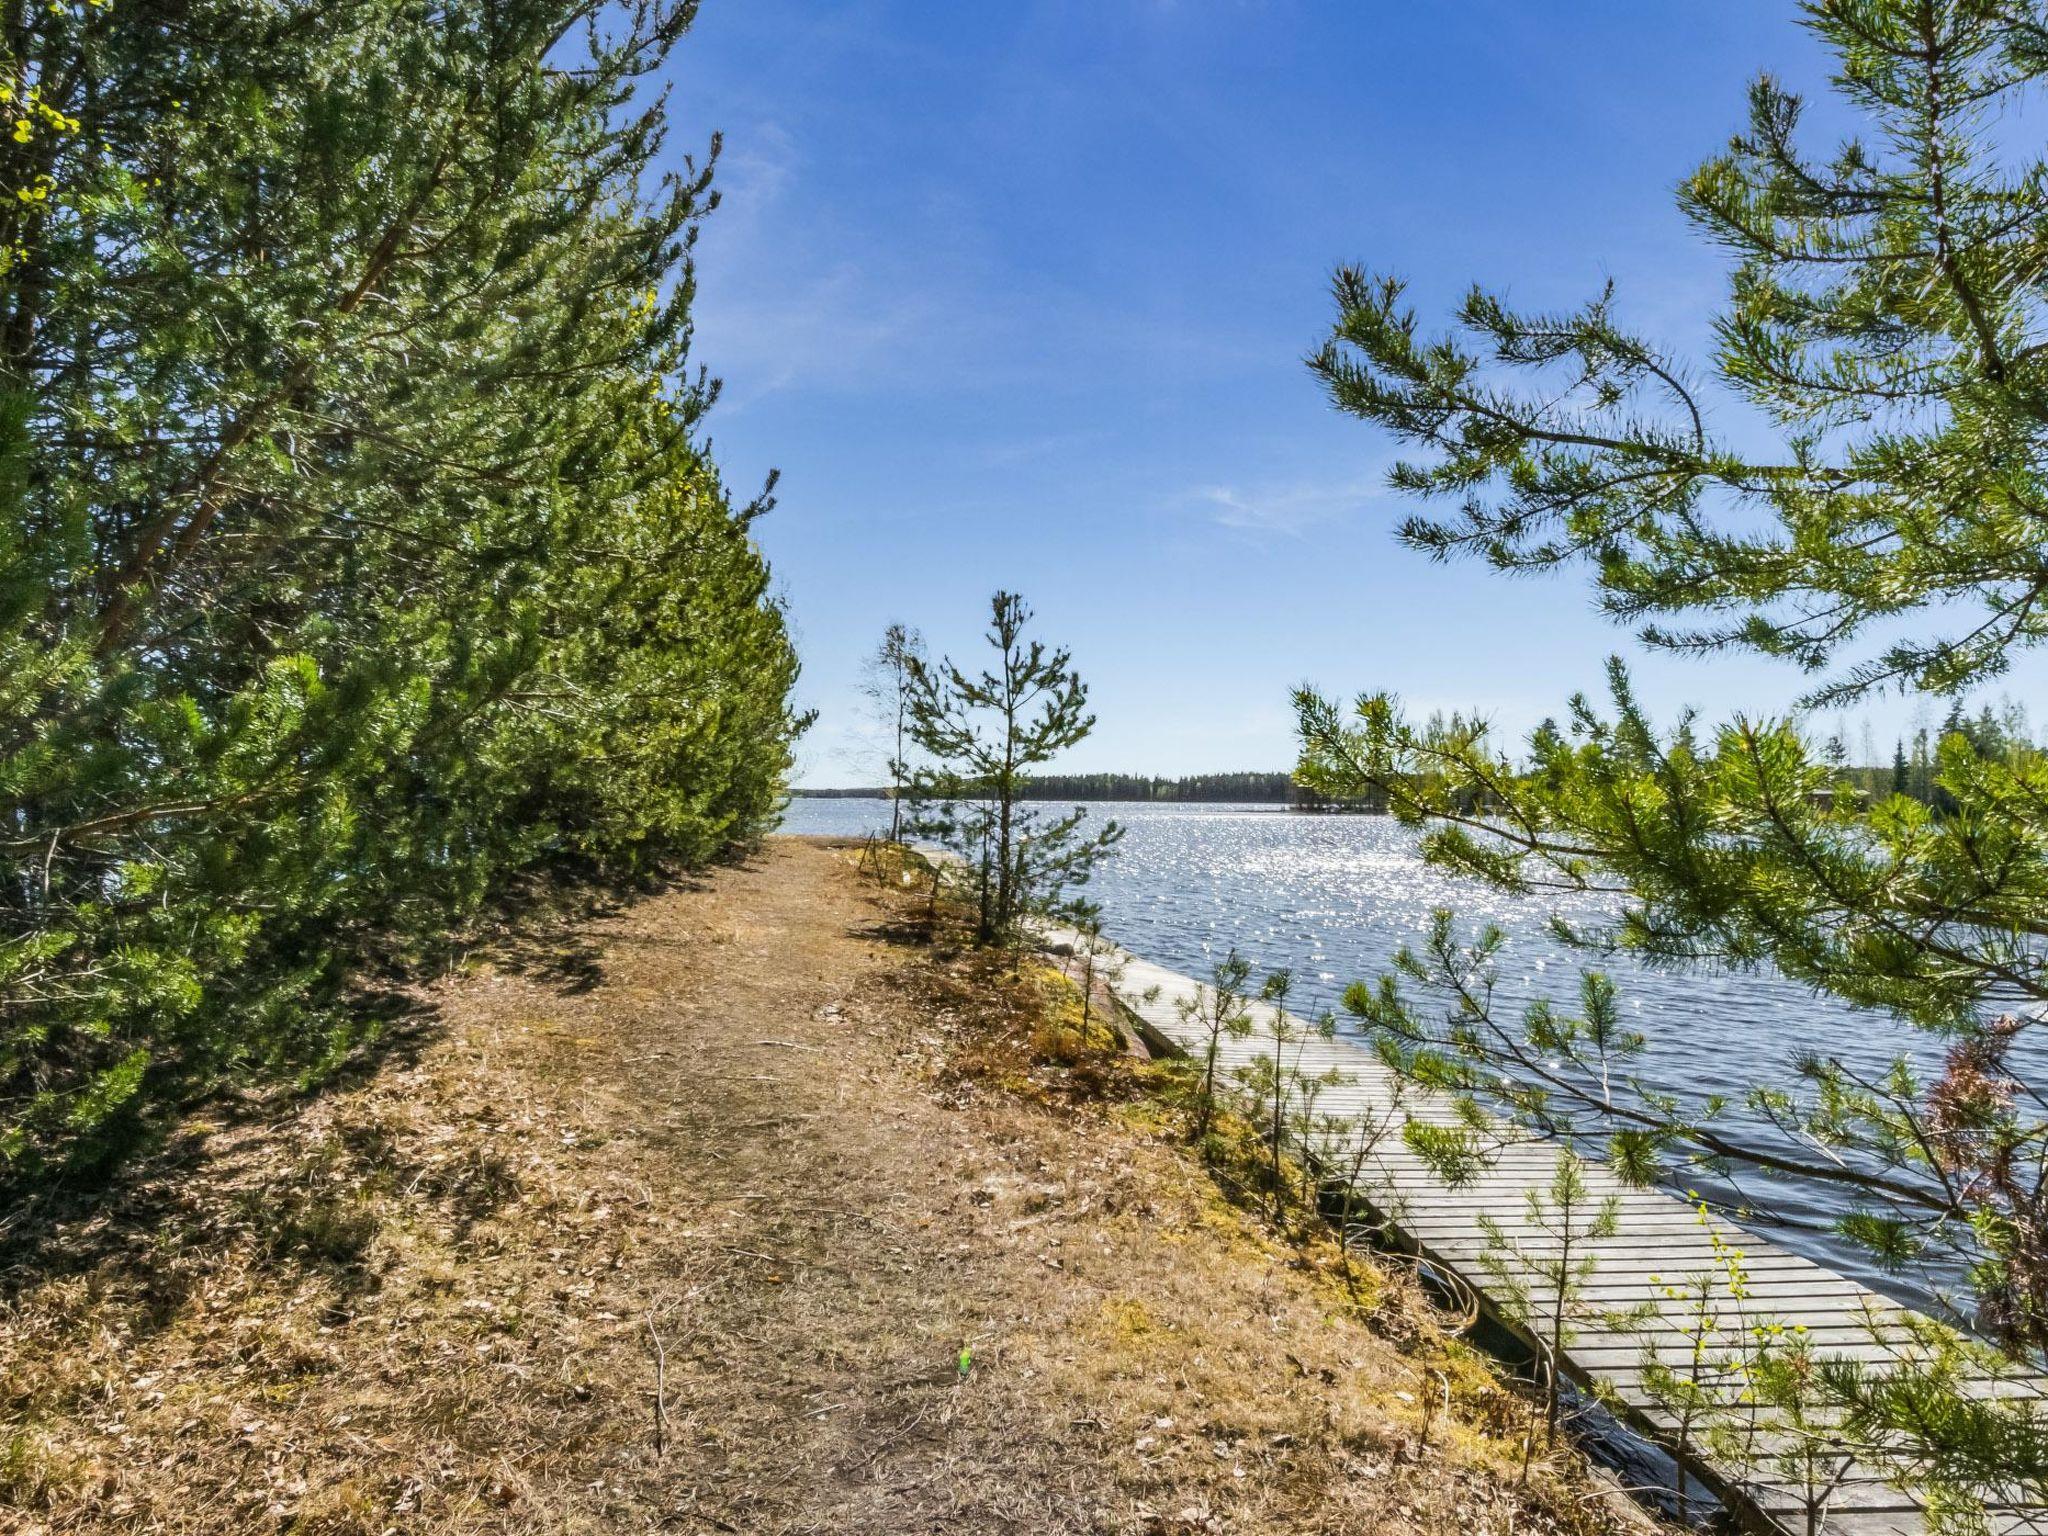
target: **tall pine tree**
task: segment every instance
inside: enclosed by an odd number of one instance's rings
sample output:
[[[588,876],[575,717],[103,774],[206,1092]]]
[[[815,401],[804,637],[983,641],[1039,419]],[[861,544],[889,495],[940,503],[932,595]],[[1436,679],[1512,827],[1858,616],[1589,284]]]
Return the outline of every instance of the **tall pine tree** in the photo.
[[[1711,358],[1675,358],[1622,325],[1611,285],[1579,309],[1531,313],[1475,287],[1443,333],[1425,331],[1396,278],[1348,267],[1335,276],[1338,320],[1313,365],[1334,403],[1408,446],[1392,485],[1426,503],[1401,536],[1436,557],[1476,556],[1507,572],[1584,565],[1607,611],[1653,645],[1689,655],[1742,649],[1788,660],[1815,677],[1809,703],[1839,703],[1887,686],[1951,696],[2004,671],[2012,654],[2048,638],[2048,164],[2021,108],[2048,75],[2048,21],[2037,6],[1957,0],[1813,0],[1804,19],[1835,56],[1837,90],[1871,132],[1818,157],[1802,145],[1800,100],[1766,77],[1751,89],[1748,127],[1682,184],[1682,209],[1735,263]],[[1762,1088],[1758,1103],[1818,1157],[1729,1138],[1710,1111],[1647,1090],[1604,1103],[1586,1062],[1561,1064],[1547,1105],[1532,1100],[1512,1029],[1482,1059],[1422,1055],[1538,1119],[1611,1132],[1622,1165],[1644,1176],[1683,1155],[1793,1170],[1832,1183],[1856,1204],[1843,1229],[1892,1264],[1948,1247],[1970,1267],[1981,1323],[2022,1356],[2048,1350],[2048,1128],[2031,1046],[2048,988],[2048,761],[2029,749],[1988,758],[1958,725],[1937,744],[1927,783],[1861,813],[1828,793],[1835,776],[1789,722],[1735,719],[1711,734],[1657,731],[1615,665],[1608,709],[1575,700],[1571,732],[1534,741],[1535,772],[1519,774],[1485,730],[1406,720],[1391,697],[1363,697],[1350,712],[1306,690],[1298,698],[1308,787],[1332,798],[1376,792],[1428,831],[1429,857],[1516,890],[1623,886],[1633,898],[1604,939],[1662,963],[1759,965],[1940,1034],[1947,1067],[1864,1078],[1837,1061],[1805,1058],[1806,1095]],[[1908,1438],[1942,1424],[1941,1464],[1988,1487],[2045,1489],[2042,1427],[1976,1408],[1925,1374],[1889,1392],[1839,1381],[1862,1433]],[[1778,429],[1780,452],[1749,453],[1719,425],[1731,402]]]
[[[551,863],[615,872],[713,856],[771,817],[787,765],[794,661],[748,526],[765,504],[736,507],[696,442],[714,387],[689,371],[690,242],[713,199],[705,167],[663,174],[665,119],[646,83],[691,22],[689,1],[91,0],[9,10],[0,69],[25,121],[0,147],[0,619],[0,837],[11,867],[0,897],[0,1175],[108,1156],[154,1112],[231,1074],[316,1071],[348,1051],[367,1025],[337,990],[364,965],[403,962],[527,871]]]

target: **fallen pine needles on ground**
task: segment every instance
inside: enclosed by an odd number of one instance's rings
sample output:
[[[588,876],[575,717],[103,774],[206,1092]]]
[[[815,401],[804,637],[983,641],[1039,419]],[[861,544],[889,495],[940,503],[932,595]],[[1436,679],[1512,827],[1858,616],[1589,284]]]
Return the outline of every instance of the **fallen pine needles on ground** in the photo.
[[[854,868],[857,850],[781,838],[750,865],[473,964],[433,993],[433,1030],[355,1085],[280,1110],[191,1122],[171,1149],[82,1214],[7,1233],[0,1259],[0,1527],[20,1531],[364,1533],[729,1531],[1324,1532],[1461,1530],[1470,1536],[1611,1530],[1619,1517],[1566,1457],[1543,1460],[1519,1487],[1524,1400],[1440,1328],[1409,1279],[1342,1259],[1328,1238],[1282,1242],[1190,1157],[1158,1092],[1163,1067],[1134,1059],[1053,968],[971,949],[915,889]],[[578,963],[543,964],[553,943]]]

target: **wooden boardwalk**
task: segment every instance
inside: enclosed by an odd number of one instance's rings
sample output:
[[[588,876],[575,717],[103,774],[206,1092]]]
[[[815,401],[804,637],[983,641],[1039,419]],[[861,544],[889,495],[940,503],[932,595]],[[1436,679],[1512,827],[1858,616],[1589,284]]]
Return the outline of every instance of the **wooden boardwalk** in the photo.
[[[1754,1361],[1759,1328],[1797,1329],[1815,1353],[1882,1362],[1911,1345],[1914,1315],[1874,1291],[1667,1192],[1627,1187],[1603,1167],[1588,1164],[1584,1175],[1595,1202],[1612,1195],[1622,1212],[1615,1236],[1583,1244],[1596,1263],[1571,1301],[1572,1333],[1558,1361],[1562,1375],[1599,1394],[1634,1428],[1671,1449],[1679,1437],[1674,1394],[1649,1389],[1649,1360],[1684,1369],[1720,1402],[1712,1415],[1743,1449],[1704,1454],[1694,1444],[1687,1471],[1754,1527],[1805,1536],[1812,1530],[1843,1536],[1906,1536],[1929,1528],[1922,1505],[1896,1475],[1829,1441],[1825,1430],[1786,1432],[1783,1415],[1739,1405],[1745,1363]],[[1289,1068],[1329,1078],[1313,1104],[1320,1130],[1310,1132],[1322,1173],[1349,1177],[1361,1206],[1391,1243],[1416,1255],[1540,1357],[1543,1345],[1528,1315],[1548,1316],[1554,1296],[1541,1268],[1557,1239],[1529,1210],[1528,1192],[1549,1186],[1558,1148],[1499,1127],[1496,1153],[1477,1175],[1452,1187],[1416,1154],[1402,1135],[1406,1123],[1465,1125],[1454,1104],[1418,1094],[1358,1043],[1311,1036],[1282,1049]],[[1156,1042],[1198,1055],[1206,1034],[1186,1013],[1202,988],[1193,979],[1118,951],[1114,991]],[[1275,1048],[1257,1025],[1252,1036],[1220,1041],[1219,1074],[1231,1080]],[[1999,1509],[1991,1522],[1995,1533],[2048,1532],[2048,1509]],[[2044,1396],[2048,1378],[2018,1371],[1983,1379],[1986,1393]],[[1702,1277],[1712,1282],[1713,1328],[1700,1328],[1691,1305],[1672,1296]],[[1739,1249],[1743,1297],[1728,1295],[1727,1256]],[[1076,934],[1049,934],[1056,949],[1074,946]],[[1496,1226],[1492,1240],[1479,1224],[1482,1214]]]

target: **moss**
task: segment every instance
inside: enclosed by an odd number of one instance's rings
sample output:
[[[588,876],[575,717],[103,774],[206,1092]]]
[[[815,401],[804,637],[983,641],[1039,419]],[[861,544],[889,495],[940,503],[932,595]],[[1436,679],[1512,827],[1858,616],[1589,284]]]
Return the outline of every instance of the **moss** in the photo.
[[[1036,1017],[1028,1040],[1033,1059],[1069,1068],[1121,1052],[1121,1040],[1098,1009],[1084,1008],[1081,989],[1057,967],[1039,964],[1021,968],[1015,982],[1034,996]]]
[[[1106,1330],[1115,1343],[1128,1347],[1139,1347],[1160,1329],[1150,1309],[1137,1297],[1115,1296],[1104,1299],[1101,1314]]]

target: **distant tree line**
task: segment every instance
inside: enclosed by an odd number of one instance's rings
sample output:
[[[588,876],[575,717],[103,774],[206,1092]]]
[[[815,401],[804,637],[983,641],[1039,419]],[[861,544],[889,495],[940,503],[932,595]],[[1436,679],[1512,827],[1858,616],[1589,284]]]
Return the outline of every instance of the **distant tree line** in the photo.
[[[1839,786],[1848,788],[1866,807],[1898,795],[1932,808],[1938,816],[1954,813],[1957,800],[1940,784],[1942,744],[1952,738],[1975,761],[2015,768],[2041,759],[2042,749],[2034,737],[2025,704],[2003,698],[1996,705],[1985,703],[1972,712],[1962,701],[1952,701],[1939,726],[1916,725],[1911,732],[1897,737],[1888,760],[1879,761],[1866,726],[1861,751],[1863,761],[1854,761],[1846,737],[1839,731],[1813,737],[1809,744],[1814,759],[1833,769]],[[1555,720],[1546,720],[1532,739],[1532,762],[1540,761],[1560,737]]]
[[[2033,738],[2025,706],[2008,700],[1996,708],[1986,703],[1972,715],[1959,700],[1951,705],[1938,728],[1919,727],[1896,739],[1890,762],[1850,765],[1843,737],[1834,734],[1821,742],[1819,751],[1867,801],[1875,802],[1896,794],[1932,807],[1940,815],[1951,814],[1958,806],[1953,796],[1939,784],[1941,743],[1954,736],[1980,761],[2015,766],[2040,756],[2040,749]]]
[[[1948,797],[1936,786],[1938,748],[1944,737],[1959,736],[1984,761],[2014,762],[2039,750],[2031,734],[2026,706],[2010,700],[1969,712],[1960,703],[1952,705],[1938,728],[1920,727],[1898,738],[1890,761],[1852,764],[1846,738],[1838,732],[1818,738],[1816,749],[1822,759],[1837,766],[1846,785],[1868,803],[1896,793],[1943,810]],[[1305,810],[1383,813],[1388,809],[1385,795],[1371,792],[1339,797],[1300,782],[1293,772],[1242,771],[1173,777],[1122,773],[1050,774],[1035,776],[1019,789],[1018,799],[1034,801],[1281,804]],[[887,786],[794,789],[798,798],[889,798],[896,792]],[[1431,728],[1468,733],[1485,729],[1479,717],[1433,716]],[[1536,730],[1537,756],[1564,736],[1555,719],[1546,719]],[[1484,811],[1486,797],[1466,785],[1456,801],[1462,811]]]
[[[1285,803],[1291,799],[1292,783],[1290,773],[1248,771],[1169,777],[1110,773],[1041,775],[1032,782],[1027,795],[1032,799],[1091,801]]]
[[[1331,799],[1295,783],[1292,773],[1247,771],[1172,777],[1111,773],[1037,775],[1020,788],[1018,798],[1031,801],[1282,804],[1317,810],[1365,808],[1362,802]],[[888,798],[895,792],[890,786],[793,790],[801,798]]]

